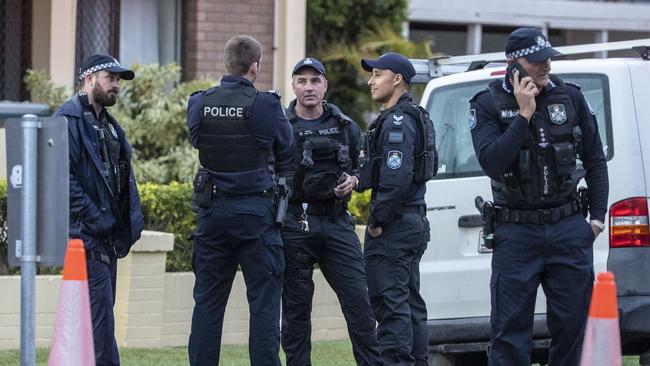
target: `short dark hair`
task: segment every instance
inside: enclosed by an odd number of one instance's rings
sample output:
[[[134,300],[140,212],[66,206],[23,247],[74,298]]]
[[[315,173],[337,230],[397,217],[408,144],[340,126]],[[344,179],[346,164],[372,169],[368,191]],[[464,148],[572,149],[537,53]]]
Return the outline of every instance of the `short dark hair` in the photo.
[[[259,41],[252,37],[245,35],[236,35],[226,42],[224,50],[224,65],[226,72],[232,75],[242,75],[246,74],[253,63],[259,63],[261,59],[262,47]]]

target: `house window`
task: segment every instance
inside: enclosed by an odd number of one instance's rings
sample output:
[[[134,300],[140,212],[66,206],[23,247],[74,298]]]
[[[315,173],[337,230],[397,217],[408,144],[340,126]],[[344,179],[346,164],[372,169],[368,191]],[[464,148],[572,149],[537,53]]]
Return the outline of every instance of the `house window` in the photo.
[[[119,22],[120,0],[78,0],[77,4],[76,53],[76,75],[84,58],[96,53],[104,53],[119,58]]]
[[[13,0],[0,0],[0,100],[6,100],[19,101],[28,99],[28,94],[23,83],[23,79],[25,72],[31,65],[31,1]]]

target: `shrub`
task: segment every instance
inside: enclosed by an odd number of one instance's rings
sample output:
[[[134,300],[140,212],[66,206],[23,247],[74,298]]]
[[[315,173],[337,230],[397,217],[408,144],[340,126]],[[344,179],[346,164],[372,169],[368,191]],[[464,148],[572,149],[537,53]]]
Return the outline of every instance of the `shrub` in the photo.
[[[367,219],[369,214],[371,190],[367,190],[362,193],[354,192],[353,191],[351,199],[348,205],[348,209],[351,214],[354,215],[357,221],[357,224],[367,224]]]
[[[142,208],[145,220],[145,229],[173,233],[175,239],[173,251],[167,254],[166,270],[170,272],[191,271],[191,259],[192,245],[189,239],[195,227],[195,214],[191,210],[192,187],[190,183],[183,183],[173,182],[166,185],[148,183],[140,184],[139,189]]]

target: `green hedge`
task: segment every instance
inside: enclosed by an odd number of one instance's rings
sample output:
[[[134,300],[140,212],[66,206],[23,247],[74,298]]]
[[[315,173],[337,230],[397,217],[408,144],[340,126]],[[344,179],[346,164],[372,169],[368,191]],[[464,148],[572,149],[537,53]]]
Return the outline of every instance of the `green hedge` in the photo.
[[[192,185],[188,183],[173,182],[168,184],[143,183],[139,185],[141,204],[145,220],[145,229],[173,233],[175,238],[174,250],[167,255],[166,268],[168,272],[191,271],[191,261],[192,243],[189,239],[195,227],[196,221],[196,215],[191,210]],[[0,179],[0,274],[9,274],[7,262],[6,192],[7,188],[6,181]],[[370,191],[366,191],[362,194],[353,193],[349,206],[349,211],[356,217],[359,224],[364,224],[367,218],[369,205]]]

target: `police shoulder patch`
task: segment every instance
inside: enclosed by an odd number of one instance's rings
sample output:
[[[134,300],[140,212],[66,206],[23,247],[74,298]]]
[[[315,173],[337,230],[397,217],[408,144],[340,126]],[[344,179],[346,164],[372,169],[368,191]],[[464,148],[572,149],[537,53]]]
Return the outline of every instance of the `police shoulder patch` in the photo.
[[[477,124],[476,111],[477,110],[472,108],[472,109],[469,110],[469,126],[470,130],[473,130],[476,126]]]
[[[387,164],[390,169],[398,169],[401,167],[402,163],[402,152],[397,150],[392,150],[388,152],[387,160]]]

